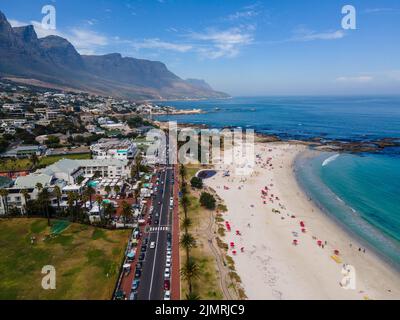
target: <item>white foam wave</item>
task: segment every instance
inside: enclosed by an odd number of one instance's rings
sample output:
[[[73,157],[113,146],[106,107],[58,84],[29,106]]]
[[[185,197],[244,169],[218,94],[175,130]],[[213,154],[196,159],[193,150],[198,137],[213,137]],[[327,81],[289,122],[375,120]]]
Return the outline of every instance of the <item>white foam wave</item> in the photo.
[[[341,154],[336,154],[332,156],[325,160],[322,164],[323,167],[327,166],[330,163],[336,160],[340,155]]]

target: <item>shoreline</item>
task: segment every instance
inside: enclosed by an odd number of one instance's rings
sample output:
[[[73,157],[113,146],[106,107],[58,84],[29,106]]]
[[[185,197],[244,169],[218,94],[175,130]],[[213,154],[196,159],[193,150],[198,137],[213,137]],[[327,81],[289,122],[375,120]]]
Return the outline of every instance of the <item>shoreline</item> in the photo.
[[[400,299],[400,283],[399,272],[379,255],[366,246],[308,198],[306,193],[297,180],[294,170],[294,162],[297,156],[309,148],[305,145],[293,142],[262,143],[258,142],[256,147],[257,153],[266,153],[266,149],[271,150],[273,169],[262,167],[267,155],[262,155],[263,160],[256,167],[258,174],[241,181],[234,175],[229,178],[223,178],[219,170],[216,178],[204,180],[206,184],[214,189],[227,205],[229,212],[224,218],[232,223],[232,229],[238,228],[243,234],[239,236],[229,232],[224,240],[229,243],[236,242],[245,247],[244,253],[239,252],[235,255],[230,251],[237,266],[237,272],[241,276],[247,296],[251,299]],[[341,272],[343,262],[355,266],[357,273],[357,290],[345,290],[338,285],[343,276]],[[259,189],[265,185],[267,180],[274,186],[269,188],[279,200],[264,205],[259,199]],[[332,253],[335,249],[341,250],[339,256],[340,263],[334,261]],[[307,233],[303,234],[298,224],[300,219],[306,223]],[[315,243],[317,239],[327,241],[324,250]],[[367,248],[367,253],[359,252],[356,248]],[[298,247],[292,244],[293,239],[299,239]],[[243,205],[249,200],[254,207]],[[271,210],[280,210],[279,214],[271,213]],[[249,224],[255,235],[249,234]],[[248,272],[254,275],[255,280],[248,276]],[[222,190],[221,185],[230,189]],[[292,236],[294,231],[298,237]]]
[[[297,139],[293,137],[285,139],[275,134],[270,134],[262,132],[254,131],[254,135],[256,139],[270,142],[301,143],[312,147],[317,151],[348,153],[360,154],[365,153],[379,153],[388,148],[400,148],[400,137],[386,137],[378,139],[374,139],[361,141],[355,140],[327,140],[321,137],[316,136],[309,139]],[[198,124],[183,122],[185,123],[177,123],[178,129],[191,128],[200,130],[203,129],[215,129],[211,126],[206,124]],[[153,120],[154,124],[158,126],[167,128],[168,120]],[[241,127],[232,126],[228,127],[220,128],[221,129],[243,128]],[[203,114],[208,112],[201,112],[199,113],[191,113],[194,114]],[[186,114],[176,114],[177,116]]]
[[[310,198],[314,206],[333,223],[339,228],[343,230],[347,234],[349,238],[353,239],[353,242],[357,242],[360,243],[361,247],[370,249],[368,251],[373,253],[379,259],[389,267],[393,271],[399,273],[400,277],[400,266],[396,265],[390,258],[379,252],[379,250],[372,245],[365,239],[361,236],[357,234],[348,226],[344,223],[339,220],[335,215],[330,213],[329,210],[324,207],[324,205],[315,200],[312,195],[303,184],[300,178],[296,169],[295,171],[293,175],[297,185],[298,189],[303,193],[304,197]],[[304,156],[307,152],[312,158],[311,152],[321,152],[314,150],[306,150],[302,153],[298,154],[294,160],[294,167],[296,168],[296,163],[298,160],[298,158]],[[378,229],[378,227],[371,225],[372,228],[376,229],[386,237],[390,238],[390,236],[386,234],[381,230]],[[351,207],[346,203],[343,204],[351,210]],[[339,197],[332,191],[331,191],[334,196]]]

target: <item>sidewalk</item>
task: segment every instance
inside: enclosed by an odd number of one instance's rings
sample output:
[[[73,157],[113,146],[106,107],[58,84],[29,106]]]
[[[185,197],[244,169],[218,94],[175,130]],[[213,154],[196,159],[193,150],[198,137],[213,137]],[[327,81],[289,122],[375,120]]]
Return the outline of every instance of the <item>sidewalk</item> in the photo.
[[[179,209],[179,174],[178,165],[174,165],[174,174],[175,182],[173,187],[174,193],[174,200],[173,217],[173,221],[172,244],[172,270],[171,274],[172,278],[171,283],[171,300],[180,300],[180,258],[179,254],[180,244],[180,232]]]

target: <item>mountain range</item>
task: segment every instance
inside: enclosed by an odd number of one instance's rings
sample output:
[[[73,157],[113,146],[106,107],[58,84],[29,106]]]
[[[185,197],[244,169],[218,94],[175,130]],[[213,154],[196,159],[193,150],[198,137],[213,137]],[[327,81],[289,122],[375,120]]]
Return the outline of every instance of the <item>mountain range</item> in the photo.
[[[185,99],[228,98],[227,94],[213,90],[205,81],[196,79],[182,79],[170,71],[162,62],[123,57],[118,53],[103,55],[81,55],[67,39],[53,35],[42,38],[38,38],[33,26],[12,27],[0,10],[0,77],[8,78],[16,81],[38,85],[51,88],[59,88],[130,99],[144,100]]]

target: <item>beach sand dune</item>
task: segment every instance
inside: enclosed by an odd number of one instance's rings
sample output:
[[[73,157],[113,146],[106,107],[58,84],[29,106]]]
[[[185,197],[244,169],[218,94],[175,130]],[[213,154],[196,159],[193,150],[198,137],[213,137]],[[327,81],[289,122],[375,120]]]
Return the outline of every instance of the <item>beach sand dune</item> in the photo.
[[[231,231],[226,233],[225,240],[229,245],[234,244],[229,253],[234,259],[237,271],[242,280],[245,291],[249,299],[400,299],[400,280],[399,273],[391,268],[370,250],[359,252],[361,245],[338,225],[317,208],[298,186],[293,170],[293,163],[298,154],[306,151],[306,145],[291,143],[272,143],[266,144],[256,143],[257,163],[253,173],[247,177],[235,175],[235,168],[216,166],[218,174],[204,182],[213,189],[225,202],[228,208],[224,218],[231,225]],[[225,176],[226,170],[230,171],[230,176]],[[339,250],[339,254],[335,256],[335,250]],[[348,274],[343,271],[345,265]],[[344,276],[351,277],[344,281]]]

